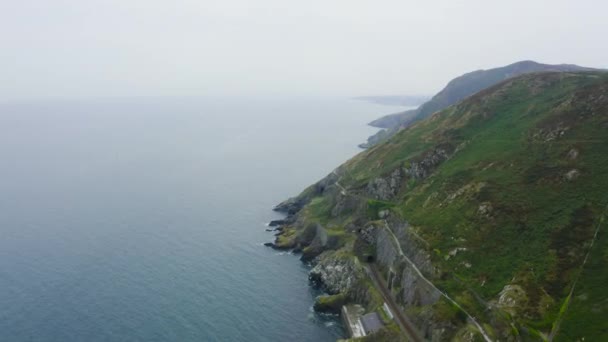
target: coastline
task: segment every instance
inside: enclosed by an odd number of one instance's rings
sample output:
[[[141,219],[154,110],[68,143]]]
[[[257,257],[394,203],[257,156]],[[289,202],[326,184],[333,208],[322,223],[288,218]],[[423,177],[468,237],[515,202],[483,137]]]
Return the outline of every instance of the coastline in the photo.
[[[298,196],[289,198],[274,206],[271,210],[284,216],[269,221],[266,225],[265,231],[274,235],[273,241],[262,243],[265,247],[299,256],[300,262],[309,266],[309,286],[320,293],[311,304],[315,313],[333,317],[332,321],[340,324],[346,339],[365,336],[380,329],[380,340],[399,341],[404,335],[400,334],[400,329],[414,341],[420,341],[419,334],[409,321],[406,329],[399,320],[395,320],[387,304],[391,302],[382,292],[375,288],[376,280],[372,280],[368,265],[362,265],[352,252],[357,234],[353,232],[341,233],[314,222],[302,211],[315,197],[338,191],[338,195],[346,198],[350,196],[339,182],[341,170],[337,168],[319,181],[308,187]],[[378,315],[378,328],[366,331],[361,320],[369,319],[371,314]],[[343,204],[350,209],[363,209],[359,199]],[[383,106],[401,108],[406,111],[415,107],[398,104],[384,104]],[[355,100],[378,104],[374,99],[356,98]],[[360,143],[361,150],[348,159],[354,158],[366,148]],[[381,135],[384,129],[374,132],[374,136]],[[378,129],[371,122],[366,125]]]

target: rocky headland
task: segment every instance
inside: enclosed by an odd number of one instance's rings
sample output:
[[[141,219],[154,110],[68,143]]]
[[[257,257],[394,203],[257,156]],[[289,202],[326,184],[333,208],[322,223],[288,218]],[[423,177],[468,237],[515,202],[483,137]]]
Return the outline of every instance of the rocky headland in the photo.
[[[315,310],[336,313],[346,304],[360,304],[365,312],[377,312],[382,319],[383,328],[360,339],[371,341],[392,341],[409,340],[452,341],[593,340],[606,338],[606,324],[601,313],[608,312],[608,298],[600,288],[608,279],[608,271],[602,265],[608,242],[603,233],[608,189],[608,74],[601,72],[550,72],[523,75],[507,79],[402,130],[387,140],[359,154],[295,197],[280,203],[274,209],[285,214],[285,219],[276,222],[277,236],[269,247],[301,253],[302,261],[311,263],[310,280],[313,285],[323,288],[328,295],[317,298]]]

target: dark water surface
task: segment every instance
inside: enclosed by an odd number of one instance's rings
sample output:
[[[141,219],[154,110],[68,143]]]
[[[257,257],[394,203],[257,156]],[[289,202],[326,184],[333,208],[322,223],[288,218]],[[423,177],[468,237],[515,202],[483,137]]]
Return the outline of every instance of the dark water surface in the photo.
[[[272,233],[264,232],[266,222],[279,216],[269,210],[274,205],[304,188],[359,151],[355,146],[375,130],[364,124],[396,108],[343,99],[165,99],[143,98],[129,99],[0,104],[0,341],[333,341],[343,333],[333,318],[317,316],[310,310],[315,293],[307,285],[307,269],[294,256],[265,248],[260,245],[272,239]]]

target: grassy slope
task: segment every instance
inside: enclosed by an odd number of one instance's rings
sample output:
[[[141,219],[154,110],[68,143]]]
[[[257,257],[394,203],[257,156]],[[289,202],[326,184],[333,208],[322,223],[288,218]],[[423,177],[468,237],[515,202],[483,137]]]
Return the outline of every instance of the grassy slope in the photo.
[[[508,78],[527,73],[554,71],[593,71],[591,69],[574,65],[552,65],[539,63],[532,61],[521,61],[506,66],[485,70],[480,70],[471,72],[458,77],[449,82],[447,86],[429,101],[420,107],[416,120],[424,119],[435,112],[443,109],[450,105],[458,102],[466,97],[486,88],[496,84]]]
[[[380,118],[371,122],[370,125],[389,129],[386,131],[381,131],[372,137],[371,145],[384,141],[398,130],[399,126],[406,126],[410,123],[424,119],[428,117],[437,111],[443,110],[449,106],[458,102],[469,96],[509,78],[526,73],[554,71],[567,71],[571,72],[588,71],[593,71],[593,69],[572,65],[551,65],[538,63],[531,61],[521,61],[506,66],[485,70],[478,70],[460,76],[452,80],[438,93],[429,100],[416,109],[388,115]]]
[[[518,308],[515,320],[520,328],[548,333],[579,271],[600,216],[608,201],[608,75],[600,73],[557,74],[550,73],[523,76],[501,83],[404,130],[388,141],[359,155],[348,162],[341,184],[350,189],[362,189],[369,180],[417,160],[427,151],[437,146],[457,151],[425,180],[410,180],[395,200],[393,209],[410,222],[430,245],[433,252],[433,262],[445,272],[437,284],[459,299],[472,312],[491,321],[479,298],[488,301],[495,300],[506,284],[518,284],[526,290],[527,300]],[[566,340],[586,335],[588,341],[608,336],[608,325],[603,318],[608,311],[608,296],[601,289],[608,280],[608,241],[607,232],[601,232],[556,338]],[[468,249],[448,258],[448,251],[463,247]],[[579,175],[568,181],[564,175],[575,169]],[[482,205],[490,211],[479,212]]]
[[[467,139],[468,145],[452,159],[445,163],[424,186],[413,190],[408,195],[403,210],[404,216],[421,229],[421,233],[431,242],[437,257],[435,261],[451,271],[453,276],[486,299],[495,298],[504,285],[511,283],[522,285],[528,294],[528,303],[523,310],[526,323],[539,330],[548,331],[562,301],[569,291],[592,235],[594,225],[608,199],[608,171],[605,124],[606,115],[570,123],[577,125],[560,138],[550,142],[532,138],[539,126],[549,124],[563,115],[576,116],[578,108],[568,109],[569,113],[560,113],[553,110],[572,89],[588,82],[586,78],[573,78],[558,83],[537,96],[527,98],[526,87],[513,89],[515,101],[501,101],[491,106],[499,115],[492,115],[488,118],[474,120],[458,133]],[[445,197],[471,185],[485,184],[480,190],[468,191],[450,202]],[[442,256],[456,247],[466,247],[468,251],[446,261]],[[563,176],[572,169],[581,170],[581,176],[573,182],[566,181]],[[478,214],[481,203],[490,203],[493,209],[489,217]],[[442,285],[455,291],[463,290],[459,283],[449,278]],[[566,155],[574,148],[582,152],[577,159],[571,160]],[[463,261],[472,264],[471,268],[462,267]],[[436,196],[424,205],[431,194]]]

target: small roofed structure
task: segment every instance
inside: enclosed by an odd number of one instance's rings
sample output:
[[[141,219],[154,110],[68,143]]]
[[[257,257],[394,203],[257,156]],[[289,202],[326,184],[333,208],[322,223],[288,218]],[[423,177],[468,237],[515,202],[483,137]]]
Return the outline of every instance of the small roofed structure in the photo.
[[[373,333],[383,328],[383,324],[381,319],[378,313],[377,312],[373,312],[362,316],[360,319],[361,325],[362,325],[365,332],[365,336]]]
[[[354,338],[363,337],[373,333],[383,328],[384,325],[380,316],[377,312],[374,312],[363,315],[364,309],[361,305],[356,304],[342,305],[341,312],[343,321],[350,337]]]

